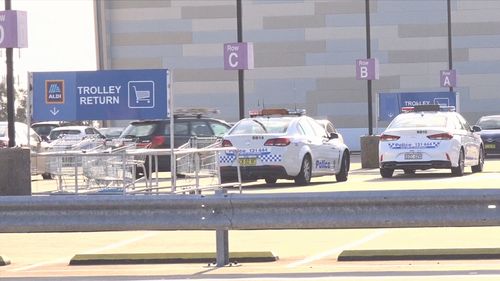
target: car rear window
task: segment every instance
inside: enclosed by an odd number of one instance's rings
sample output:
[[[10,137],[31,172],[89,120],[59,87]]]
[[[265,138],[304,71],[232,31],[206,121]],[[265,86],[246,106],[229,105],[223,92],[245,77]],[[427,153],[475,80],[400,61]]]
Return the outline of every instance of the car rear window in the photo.
[[[415,114],[409,113],[401,114],[396,117],[388,127],[392,129],[395,128],[401,128],[422,127],[446,127],[447,123],[447,117],[443,115],[434,114],[416,113]]]
[[[245,119],[240,122],[230,131],[229,135],[246,134],[263,134],[284,133],[286,132],[291,121],[291,118],[255,118],[253,119]]]
[[[150,136],[153,132],[158,124],[154,123],[136,123],[134,124],[130,124],[122,133],[120,137],[122,138],[137,137],[143,137]]]
[[[81,132],[78,130],[58,130],[54,131],[53,129],[50,134],[50,139],[53,139],[51,140],[58,138],[59,136],[66,135],[79,135]]]

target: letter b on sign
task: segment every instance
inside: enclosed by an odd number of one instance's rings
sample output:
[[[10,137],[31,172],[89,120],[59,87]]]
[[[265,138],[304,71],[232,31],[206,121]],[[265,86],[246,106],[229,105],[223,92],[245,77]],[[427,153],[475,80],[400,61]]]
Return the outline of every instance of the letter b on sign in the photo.
[[[356,79],[359,80],[375,80],[379,79],[378,63],[378,59],[360,59],[356,60]]]

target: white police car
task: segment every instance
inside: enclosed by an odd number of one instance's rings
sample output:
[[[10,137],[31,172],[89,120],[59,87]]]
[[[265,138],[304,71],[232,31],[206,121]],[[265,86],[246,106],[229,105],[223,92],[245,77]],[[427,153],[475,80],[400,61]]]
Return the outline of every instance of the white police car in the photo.
[[[424,170],[432,168],[445,169],[451,169],[452,174],[456,176],[463,176],[465,166],[470,166],[473,172],[482,172],[484,163],[484,150],[483,143],[478,133],[481,129],[477,126],[471,127],[467,121],[451,107],[441,107],[437,105],[430,105],[426,106],[417,106],[413,108],[403,108],[403,112],[397,116],[380,136],[379,149],[379,157],[380,173],[383,178],[391,178],[395,169],[402,169],[407,174],[411,174],[418,170]]]
[[[304,185],[308,184],[313,176],[335,175],[338,182],[347,180],[350,162],[350,155],[348,147],[344,143],[336,141],[339,135],[335,134],[328,135],[323,126],[311,118],[300,113],[289,111],[285,109],[264,109],[257,112],[251,112],[250,117],[241,120],[233,126],[231,130],[223,137],[222,145],[226,147],[235,146],[239,152],[239,159],[235,152],[226,152],[220,155],[219,160],[222,182],[237,180],[237,165],[240,165],[242,180],[246,181],[251,180],[265,179],[266,183],[273,184],[279,179],[294,179],[297,184]]]

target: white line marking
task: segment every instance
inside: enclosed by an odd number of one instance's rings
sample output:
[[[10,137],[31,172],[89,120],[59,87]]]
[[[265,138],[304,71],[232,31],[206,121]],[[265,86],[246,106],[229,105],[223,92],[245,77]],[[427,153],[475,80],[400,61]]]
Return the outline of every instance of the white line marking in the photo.
[[[104,247],[90,250],[86,251],[82,254],[90,254],[102,252],[107,250],[119,248],[139,241],[159,234],[161,232],[148,232],[144,234],[144,235],[126,240],[121,241],[113,244],[108,245]]]
[[[115,243],[99,248],[89,250],[84,252],[83,254],[89,254],[102,252],[107,250],[114,249],[131,244],[144,239],[154,236],[159,234],[161,232],[148,232],[141,236],[125,240]],[[9,271],[16,272],[23,271],[52,264],[56,264],[66,262],[70,260],[74,256],[68,256],[70,257],[61,258],[53,260],[34,264],[23,267],[16,268]]]
[[[386,230],[379,230],[361,239],[345,245],[335,248],[331,249],[327,251],[307,258],[287,265],[287,268],[292,268],[296,267],[316,261],[332,255],[337,255],[343,250],[358,246],[376,238],[384,234],[385,234]]]

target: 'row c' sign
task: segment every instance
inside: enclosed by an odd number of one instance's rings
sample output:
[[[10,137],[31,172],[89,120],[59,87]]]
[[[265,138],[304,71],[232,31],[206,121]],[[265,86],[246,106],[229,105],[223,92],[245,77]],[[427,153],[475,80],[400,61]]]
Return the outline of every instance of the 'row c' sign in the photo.
[[[27,15],[25,11],[5,10],[7,11],[0,11],[0,48],[23,48],[28,47],[27,34]]]

